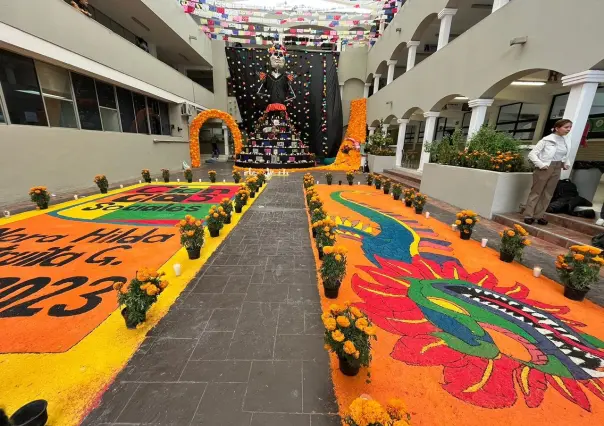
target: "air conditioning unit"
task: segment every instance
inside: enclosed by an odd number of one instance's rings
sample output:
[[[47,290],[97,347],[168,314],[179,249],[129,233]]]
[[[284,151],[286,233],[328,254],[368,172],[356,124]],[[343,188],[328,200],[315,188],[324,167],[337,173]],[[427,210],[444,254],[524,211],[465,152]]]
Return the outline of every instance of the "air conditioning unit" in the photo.
[[[195,111],[195,110],[194,106],[187,103],[182,103],[184,104],[180,104],[180,109],[182,117],[183,116],[190,116],[194,115]]]

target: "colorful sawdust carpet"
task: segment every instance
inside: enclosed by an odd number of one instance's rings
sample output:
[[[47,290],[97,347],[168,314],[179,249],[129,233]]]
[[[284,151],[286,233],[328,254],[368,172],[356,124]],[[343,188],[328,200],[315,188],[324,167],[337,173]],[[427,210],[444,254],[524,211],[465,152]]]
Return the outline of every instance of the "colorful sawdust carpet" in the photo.
[[[364,311],[379,328],[370,370],[371,381],[368,385],[364,374],[349,379],[337,370],[337,359],[332,355],[332,373],[341,413],[359,395],[368,394],[380,401],[395,397],[404,398],[413,415],[412,425],[457,425],[530,424],[567,425],[590,421],[596,424],[604,424],[604,309],[588,301],[580,303],[564,299],[560,285],[546,278],[534,278],[531,270],[521,265],[500,263],[496,252],[473,241],[461,241],[448,225],[415,213],[400,202],[368,186],[340,187],[320,185],[317,189],[326,211],[337,222],[337,242],[348,247],[348,273],[340,291],[339,301],[351,301]],[[334,302],[322,298],[324,310]]]
[[[183,184],[139,185],[54,206],[47,211],[35,211],[0,220],[0,384],[0,404],[11,413],[29,401],[42,398],[49,401],[50,424],[68,426],[77,424],[142,342],[148,330],[158,322],[188,283],[242,216],[234,213],[232,225],[226,225],[219,238],[206,238],[200,261],[190,261],[185,250],[181,248],[178,230],[174,225],[187,214],[203,219],[212,205],[226,198],[233,198],[240,186],[232,184]],[[148,313],[147,322],[136,330],[127,330],[119,311],[113,284],[128,281],[141,266],[164,270],[170,285]],[[173,267],[177,263],[182,264],[182,276],[175,277]]]

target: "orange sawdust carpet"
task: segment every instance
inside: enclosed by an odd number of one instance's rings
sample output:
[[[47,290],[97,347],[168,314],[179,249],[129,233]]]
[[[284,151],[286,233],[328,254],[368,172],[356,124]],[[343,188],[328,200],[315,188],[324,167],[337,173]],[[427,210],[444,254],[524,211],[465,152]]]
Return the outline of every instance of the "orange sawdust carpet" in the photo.
[[[382,192],[367,186],[334,186],[318,185],[317,189],[325,210],[338,225],[337,242],[348,247],[348,273],[343,282],[338,302],[350,301],[364,311],[379,328],[373,354],[369,384],[365,370],[351,378],[340,374],[335,354],[331,359],[333,381],[342,415],[354,398],[366,393],[381,402],[396,396],[406,400],[414,426],[557,425],[604,424],[604,309],[588,301],[576,302],[563,298],[562,286],[544,277],[535,278],[529,269],[517,263],[507,264],[500,261],[496,252],[473,241],[462,241],[449,225],[418,214]],[[324,298],[321,287],[323,310],[334,301]]]

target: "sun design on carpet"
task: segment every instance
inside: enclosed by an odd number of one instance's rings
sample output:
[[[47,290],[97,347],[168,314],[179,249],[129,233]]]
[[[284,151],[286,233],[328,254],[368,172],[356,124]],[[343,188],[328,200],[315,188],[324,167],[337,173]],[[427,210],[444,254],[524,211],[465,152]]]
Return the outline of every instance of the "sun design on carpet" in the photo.
[[[568,400],[590,412],[591,405],[584,388],[604,401],[604,383],[598,379],[604,376],[604,342],[592,336],[578,331],[584,324],[563,317],[570,312],[569,307],[549,305],[530,299],[528,287],[518,283],[512,287],[500,287],[496,277],[486,269],[471,274],[454,262],[446,262],[441,265],[415,255],[410,263],[376,257],[380,266],[359,266],[366,274],[356,274],[352,279],[352,289],[364,300],[356,305],[366,312],[372,321],[382,329],[400,337],[391,353],[392,358],[410,365],[443,367],[444,389],[453,396],[468,403],[485,408],[505,408],[515,405],[520,392],[528,408],[539,407],[549,386]]]

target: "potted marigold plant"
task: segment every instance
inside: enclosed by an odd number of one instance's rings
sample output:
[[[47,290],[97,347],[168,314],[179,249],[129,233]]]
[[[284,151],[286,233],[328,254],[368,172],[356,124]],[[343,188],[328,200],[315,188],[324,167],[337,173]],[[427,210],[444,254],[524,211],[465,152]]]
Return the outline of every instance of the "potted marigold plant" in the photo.
[[[529,234],[521,225],[516,224],[513,229],[507,229],[501,232],[500,233],[501,240],[500,253],[500,260],[507,263],[511,263],[515,259],[521,261],[524,247],[531,245],[530,239],[526,238]]]
[[[307,189],[313,186],[315,183],[313,175],[309,173],[307,173],[303,176],[303,180],[304,188]]]
[[[460,233],[460,238],[463,240],[470,240],[474,226],[480,221],[477,214],[471,210],[463,210],[457,214],[455,224]]]
[[[361,366],[368,367],[371,361],[371,341],[375,339],[376,330],[365,314],[361,310],[354,306],[341,305],[331,304],[329,310],[323,313],[321,317],[325,328],[324,340],[326,349],[337,354],[339,361],[339,369],[345,375],[350,376],[354,376],[358,373]]]
[[[168,183],[170,180],[170,173],[169,169],[163,169],[162,167],[161,171],[164,182]]]
[[[346,274],[346,266],[347,262],[346,255],[347,251],[346,247],[334,245],[336,246],[327,246],[323,248],[324,255],[322,264],[320,270],[324,291],[325,297],[331,299],[337,299],[342,280]]]
[[[224,198],[220,203],[220,207],[222,207],[226,215],[224,219],[224,223],[226,224],[230,224],[231,222],[231,216],[233,209],[233,204],[230,198]]]
[[[319,208],[323,206],[322,202],[318,196],[319,195],[313,195],[315,196],[311,197],[308,208],[311,211],[315,209]]]
[[[369,173],[366,178],[366,181],[368,186],[372,186],[373,184],[374,177],[373,173]]]
[[[146,320],[146,313],[157,300],[159,296],[168,285],[168,281],[163,279],[164,273],[160,273],[147,268],[144,268],[136,272],[136,277],[131,280],[130,283],[115,283],[114,288],[118,294],[118,301],[119,305],[124,307],[121,312],[125,320],[127,328],[133,329]]]
[[[246,205],[248,194],[247,190],[240,189],[236,195],[234,200],[235,204],[235,212],[237,213],[241,213],[242,211],[243,206]]]
[[[424,194],[418,192],[418,193],[414,194],[413,201],[413,206],[415,209],[415,213],[418,214],[422,214],[424,208],[427,200],[427,198]]]
[[[96,183],[99,188],[101,193],[105,194],[108,190],[108,181],[105,175],[96,175],[94,179],[94,183]]]
[[[401,185],[402,184],[396,183],[392,185],[392,189],[393,199],[398,201],[400,198],[403,192],[403,186]]]
[[[251,194],[248,188],[245,184],[242,184],[240,187],[240,191],[244,191],[245,192],[247,196],[243,199],[243,204],[244,206],[247,205],[249,199]]]
[[[201,221],[190,215],[186,215],[177,225],[179,229],[181,237],[181,245],[186,248],[190,260],[199,259],[201,248],[204,242],[204,228]]]
[[[383,190],[384,194],[389,194],[390,192],[391,187],[392,183],[390,179],[385,178],[383,181]]]
[[[149,183],[151,182],[151,178],[150,171],[147,169],[143,169],[141,172],[142,177],[145,182]]]
[[[309,204],[312,197],[318,196],[316,189],[315,188],[315,187],[311,187],[307,189],[305,194],[306,198],[307,204]]]
[[[212,170],[210,170],[209,172],[208,170],[208,175],[211,182],[211,183],[215,183],[216,181],[216,175],[217,175],[216,171]]]
[[[259,187],[261,187],[265,184],[266,180],[266,176],[264,171],[259,171],[256,176],[258,180]]]
[[[383,182],[382,177],[378,175],[374,175],[374,180],[375,188],[379,190],[380,188],[381,190],[382,182]]]
[[[192,171],[190,168],[186,168],[184,172],[184,176],[188,183],[192,183],[193,175]]]
[[[224,221],[226,214],[223,208],[219,206],[212,206],[209,211],[208,215],[205,217],[206,223],[209,233],[212,238],[218,237],[220,232],[224,225]]]
[[[255,194],[259,187],[258,184],[258,178],[254,176],[246,178],[246,185],[248,189],[250,192],[250,198],[255,198]]]
[[[354,177],[355,175],[353,171],[348,171],[346,174],[346,179],[349,185],[352,186],[354,181]]]
[[[404,196],[405,206],[407,207],[411,207],[413,203],[413,200],[415,197],[416,190],[413,188],[408,188],[403,191]]]
[[[582,301],[591,288],[591,285],[599,281],[600,271],[601,267],[604,263],[604,259],[602,256],[602,250],[589,246],[580,246],[576,245],[570,247],[569,252],[565,255],[559,255],[555,264],[564,288],[564,296],[571,300]]]
[[[238,170],[234,170],[232,174],[234,181],[237,185],[240,181],[241,179],[241,175]]]
[[[324,211],[322,207],[321,207],[311,210],[311,222],[312,234],[313,238],[316,238],[317,234],[317,227],[315,227],[315,224],[326,219],[327,216]]]
[[[316,226],[317,231],[316,242],[317,247],[318,251],[319,260],[322,260],[324,256],[324,248],[326,247],[335,245],[336,242],[335,237],[335,229],[336,225],[334,221],[330,219],[324,219],[321,223],[321,225]]]
[[[333,180],[333,176],[332,173],[328,172],[325,176],[327,184],[328,185],[332,185]]]
[[[349,407],[347,414],[344,419],[345,426],[410,426],[410,421],[411,417],[407,410],[405,402],[399,399],[390,399],[385,408],[378,402],[367,396],[363,396],[354,400]]]
[[[50,199],[50,195],[47,190],[47,187],[43,186],[37,186],[31,188],[29,192],[30,198],[33,202],[37,205],[38,209],[43,210],[47,209]]]

